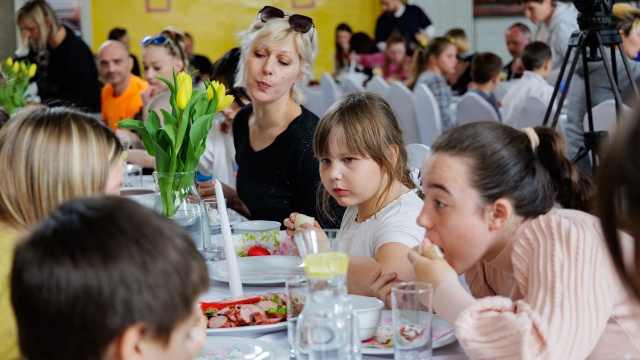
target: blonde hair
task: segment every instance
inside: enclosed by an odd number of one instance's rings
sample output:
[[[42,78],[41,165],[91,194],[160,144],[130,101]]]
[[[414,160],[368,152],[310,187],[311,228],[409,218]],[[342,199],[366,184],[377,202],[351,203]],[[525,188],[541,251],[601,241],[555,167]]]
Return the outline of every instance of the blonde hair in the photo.
[[[613,17],[611,23],[614,28],[618,30],[623,31],[627,37],[636,27],[640,21],[640,10],[631,6],[631,5],[624,3],[618,3],[613,5],[612,10]]]
[[[300,70],[303,74],[303,78],[294,84],[290,94],[291,98],[298,104],[302,104],[307,101],[304,91],[305,78],[310,74],[310,70],[313,66],[318,50],[316,29],[313,26],[307,33],[302,33],[295,30],[290,27],[288,17],[293,14],[285,11],[285,18],[273,18],[264,23],[258,16],[248,30],[240,34],[242,40],[241,57],[236,78],[235,87],[241,87],[246,88],[246,64],[255,47],[259,46],[263,48],[275,47],[284,45],[293,40],[296,49],[300,59]]]
[[[116,135],[102,122],[86,114],[65,107],[35,107],[16,114],[0,131],[0,169],[12,169],[0,175],[0,224],[19,231],[28,229],[32,225],[46,218],[53,209],[71,198],[105,192],[109,173],[121,157],[122,148]]]
[[[47,2],[43,0],[29,0],[23,4],[16,14],[16,24],[19,26],[23,18],[28,17],[37,24],[40,32],[40,39],[35,45],[37,50],[41,51],[46,50],[48,39],[56,35],[61,25],[55,12]],[[28,39],[24,37],[23,32],[19,29],[21,39],[21,43],[19,45],[18,53],[25,53],[28,51],[29,47]],[[51,29],[48,29],[47,18],[50,19],[51,25],[50,23]]]
[[[408,88],[413,89],[419,77],[427,68],[430,62],[430,56],[433,55],[437,58],[446,50],[448,46],[456,46],[449,39],[442,37],[437,37],[430,40],[425,48],[420,51],[415,52],[412,59],[405,84]]]
[[[460,55],[465,53],[469,51],[470,47],[469,40],[464,30],[460,28],[453,28],[444,33],[443,37],[447,38],[450,42],[456,45],[457,49],[457,53]]]
[[[407,164],[408,158],[402,132],[395,114],[388,103],[381,96],[367,92],[351,93],[344,96],[330,107],[320,120],[316,128],[313,139],[313,149],[315,155],[319,160],[328,156],[331,134],[340,129],[341,143],[351,154],[357,154],[375,161],[389,176],[383,193],[376,203],[376,213],[378,209],[378,202],[387,195],[395,181],[399,181],[410,189],[416,188],[409,176],[410,171]],[[329,204],[330,194],[321,184],[319,190],[321,210],[325,215],[330,215]],[[399,150],[396,158],[389,149],[394,146]]]

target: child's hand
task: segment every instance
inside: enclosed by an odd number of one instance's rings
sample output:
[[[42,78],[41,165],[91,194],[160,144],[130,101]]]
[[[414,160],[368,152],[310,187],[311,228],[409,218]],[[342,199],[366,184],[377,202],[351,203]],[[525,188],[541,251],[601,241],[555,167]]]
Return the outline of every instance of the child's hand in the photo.
[[[438,286],[439,284],[445,281],[458,276],[456,272],[437,252],[428,239],[425,239],[422,245],[422,254],[418,253],[414,248],[408,254],[408,258],[414,269],[414,281],[418,281],[432,284],[434,291]]]
[[[370,282],[370,288],[377,298],[384,302],[387,309],[391,309],[391,290],[392,286],[399,282],[403,282],[403,280],[397,278],[397,273],[382,274],[382,269],[378,268],[373,272]]]
[[[304,230],[321,229],[318,223],[315,219],[313,224],[305,223],[299,224],[298,228],[295,227],[295,220],[299,213],[293,211],[288,218],[284,219],[283,223],[286,228],[286,234],[290,236],[294,236],[297,230]]]

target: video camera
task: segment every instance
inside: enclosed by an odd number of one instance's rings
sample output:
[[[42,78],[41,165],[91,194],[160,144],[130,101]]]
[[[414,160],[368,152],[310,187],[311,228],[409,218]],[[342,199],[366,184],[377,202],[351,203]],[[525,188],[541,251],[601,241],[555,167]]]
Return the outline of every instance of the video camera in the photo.
[[[610,27],[612,15],[612,7],[615,0],[573,0],[573,4],[577,9],[579,13],[577,20],[579,26],[581,30],[592,30],[607,29]]]

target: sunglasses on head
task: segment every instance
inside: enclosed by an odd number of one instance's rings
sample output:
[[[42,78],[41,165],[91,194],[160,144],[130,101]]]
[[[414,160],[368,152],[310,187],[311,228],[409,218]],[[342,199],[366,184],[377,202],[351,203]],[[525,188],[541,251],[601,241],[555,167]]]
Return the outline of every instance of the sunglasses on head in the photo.
[[[267,22],[272,19],[277,18],[282,19],[288,16],[288,20],[289,24],[292,29],[301,33],[307,33],[313,26],[313,20],[309,17],[300,14],[286,15],[283,10],[270,6],[264,6],[259,12],[260,18],[262,22]]]
[[[172,39],[163,35],[159,35],[155,36],[150,35],[143,38],[141,44],[144,48],[145,47],[152,44],[154,45],[161,46],[166,44],[167,43],[173,42]]]

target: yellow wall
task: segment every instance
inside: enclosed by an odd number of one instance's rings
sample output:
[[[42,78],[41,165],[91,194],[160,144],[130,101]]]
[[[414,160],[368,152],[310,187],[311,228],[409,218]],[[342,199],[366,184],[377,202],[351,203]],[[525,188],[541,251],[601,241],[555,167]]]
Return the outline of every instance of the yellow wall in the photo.
[[[381,12],[378,0],[275,0],[269,3],[255,0],[144,0],[92,0],[92,12],[94,53],[107,36],[112,27],[126,27],[131,39],[131,51],[140,58],[141,48],[138,43],[145,35],[158,34],[167,25],[174,25],[194,35],[195,52],[209,56],[212,62],[231,48],[240,45],[236,34],[240,31],[245,30],[255,18],[258,10],[266,4],[312,17],[318,33],[319,45],[319,53],[314,70],[317,80],[324,71],[331,72],[333,65],[332,59],[335,51],[334,31],[337,25],[342,22],[347,22],[352,28],[354,32],[363,31],[373,36],[375,21]],[[170,7],[170,11],[160,12],[147,12],[147,3],[155,9]]]

